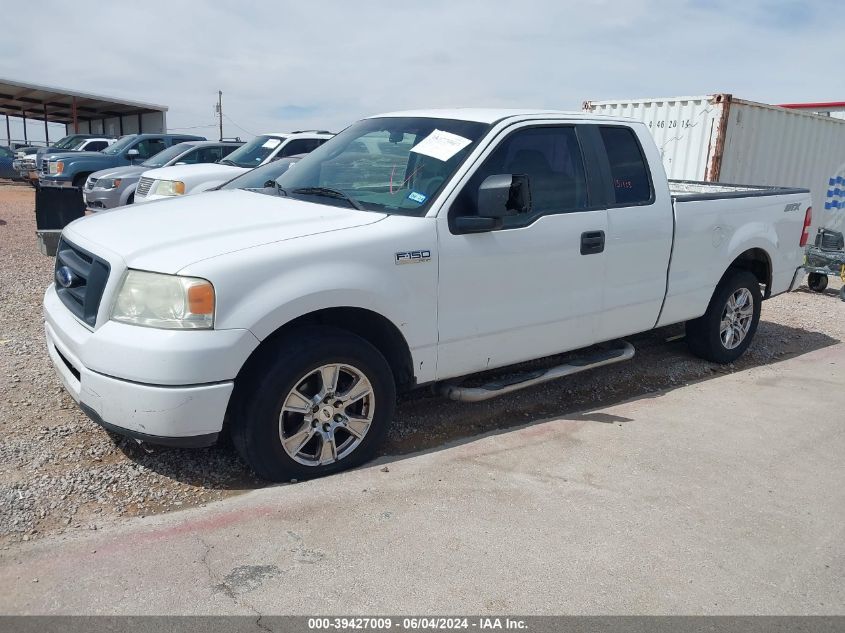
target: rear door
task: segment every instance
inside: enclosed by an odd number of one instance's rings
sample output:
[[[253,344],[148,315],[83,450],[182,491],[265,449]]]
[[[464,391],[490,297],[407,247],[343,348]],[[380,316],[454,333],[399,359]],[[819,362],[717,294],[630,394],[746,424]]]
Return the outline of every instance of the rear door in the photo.
[[[607,210],[597,204],[592,185],[591,157],[584,154],[584,143],[578,126],[557,122],[525,122],[503,130],[458,186],[457,193],[438,216],[439,270],[438,323],[439,333],[437,378],[441,379],[519,362],[589,345],[596,340],[596,313],[601,310],[605,277],[605,257],[600,243],[607,228]],[[523,174],[529,177],[533,206],[528,213],[506,218],[501,229],[484,233],[460,234],[453,223],[457,216],[477,214],[477,188],[486,177],[498,174]]]
[[[624,124],[590,126],[590,138],[595,144],[608,207],[605,257],[607,272],[602,310],[597,319],[597,340],[605,341],[654,328],[664,300],[673,235],[673,211],[662,163],[648,132],[639,124],[634,128]],[[642,136],[636,132],[641,127]]]

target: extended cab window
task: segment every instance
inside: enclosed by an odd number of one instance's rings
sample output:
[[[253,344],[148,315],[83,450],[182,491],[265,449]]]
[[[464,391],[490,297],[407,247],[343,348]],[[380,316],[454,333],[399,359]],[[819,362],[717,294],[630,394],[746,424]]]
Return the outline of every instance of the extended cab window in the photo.
[[[602,126],[600,132],[610,165],[611,175],[616,205],[631,205],[649,203],[652,199],[652,188],[648,168],[639,143],[634,132],[630,128]]]
[[[571,126],[526,128],[512,133],[504,139],[471,178],[450,210],[450,216],[476,215],[477,211],[478,187],[488,176],[502,174],[528,175],[532,203],[530,212],[526,215],[505,218],[504,227],[524,225],[527,221],[539,215],[581,210],[588,207],[587,185],[584,165],[575,128]]]

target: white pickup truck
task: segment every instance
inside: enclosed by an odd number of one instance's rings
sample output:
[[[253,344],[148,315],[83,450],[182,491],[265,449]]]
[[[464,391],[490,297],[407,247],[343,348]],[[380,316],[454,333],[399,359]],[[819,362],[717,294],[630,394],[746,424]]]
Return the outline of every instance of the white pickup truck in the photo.
[[[683,321],[692,353],[721,364],[740,357],[755,335],[763,299],[791,290],[798,283],[811,213],[807,190],[667,182],[657,149],[643,123],[579,113],[457,109],[393,113],[360,120],[305,157],[276,180],[255,189],[218,191],[76,220],[65,228],[56,259],[55,279],[44,298],[48,351],[64,385],[95,423],[143,441],[184,446],[209,445],[226,431],[257,474],[271,480],[314,477],[356,465],[372,456],[393,418],[396,392],[429,384],[455,400],[479,400],[593,367],[630,358],[634,350],[622,337]],[[563,365],[473,387],[460,383],[466,375],[611,341],[617,342]]]

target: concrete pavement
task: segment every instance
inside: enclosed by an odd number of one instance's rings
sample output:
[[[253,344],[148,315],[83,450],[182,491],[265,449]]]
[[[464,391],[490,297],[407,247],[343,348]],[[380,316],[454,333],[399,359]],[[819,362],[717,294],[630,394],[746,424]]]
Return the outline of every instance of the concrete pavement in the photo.
[[[723,376],[598,410],[545,421],[422,454],[385,460],[356,471],[316,481],[259,490],[206,507],[126,522],[103,531],[36,542],[0,554],[0,613],[83,614],[408,614],[456,613],[493,614],[845,614],[845,345],[835,345],[776,364]]]

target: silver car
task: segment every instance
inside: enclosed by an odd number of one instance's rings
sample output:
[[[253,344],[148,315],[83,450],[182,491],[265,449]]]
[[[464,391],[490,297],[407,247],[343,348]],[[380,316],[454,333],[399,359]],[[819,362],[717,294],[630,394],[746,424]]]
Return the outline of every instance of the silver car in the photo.
[[[119,207],[133,202],[136,187],[142,173],[151,169],[176,165],[189,164],[212,163],[220,160],[244,143],[233,141],[187,141],[172,146],[160,152],[139,165],[122,166],[95,172],[88,177],[83,189],[83,197],[87,208],[92,212]]]

